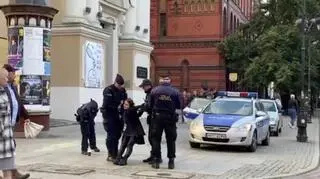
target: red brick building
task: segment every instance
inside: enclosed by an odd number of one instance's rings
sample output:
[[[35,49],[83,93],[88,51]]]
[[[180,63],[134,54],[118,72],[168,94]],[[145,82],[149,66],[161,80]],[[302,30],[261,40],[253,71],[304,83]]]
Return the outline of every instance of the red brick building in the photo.
[[[199,89],[201,84],[207,84],[210,88],[225,89],[227,77],[223,57],[219,55],[217,47],[218,43],[222,41],[226,35],[231,33],[242,23],[246,23],[252,15],[254,0],[151,0],[151,41],[154,45],[154,49],[151,55],[151,79],[156,82],[160,74],[169,72],[171,74],[173,85],[181,89],[185,88],[192,89]]]

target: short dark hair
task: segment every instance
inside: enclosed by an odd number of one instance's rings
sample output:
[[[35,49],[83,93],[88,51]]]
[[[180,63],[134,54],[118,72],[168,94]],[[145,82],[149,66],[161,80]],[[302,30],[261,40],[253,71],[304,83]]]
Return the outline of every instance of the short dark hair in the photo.
[[[128,98],[124,101],[127,101],[129,103],[129,107],[133,107],[135,105],[132,99],[130,98]]]

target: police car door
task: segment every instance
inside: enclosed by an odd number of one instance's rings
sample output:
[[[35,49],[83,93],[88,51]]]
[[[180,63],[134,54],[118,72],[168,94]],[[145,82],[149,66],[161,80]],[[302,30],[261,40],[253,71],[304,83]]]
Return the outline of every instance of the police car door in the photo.
[[[261,107],[257,101],[256,100],[254,105],[255,107],[255,114],[256,124],[257,134],[257,138],[259,142],[264,139],[265,134],[264,133],[264,120],[265,116],[263,114],[262,116],[263,112],[261,108]]]
[[[260,106],[261,112],[262,110],[265,114],[263,117],[263,135],[262,140],[265,139],[265,138],[267,135],[269,131],[270,122],[270,118],[267,112],[264,108],[264,106],[259,100],[258,105]]]
[[[210,99],[202,98],[194,98],[190,103],[190,104],[183,109],[183,114],[186,120],[192,120],[196,118],[210,103],[211,101]]]

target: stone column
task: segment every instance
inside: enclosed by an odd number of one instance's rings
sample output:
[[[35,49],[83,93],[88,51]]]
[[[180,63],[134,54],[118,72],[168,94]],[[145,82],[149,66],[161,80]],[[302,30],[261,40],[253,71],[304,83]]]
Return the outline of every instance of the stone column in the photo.
[[[87,2],[86,1],[88,0],[64,0],[65,6],[65,16],[63,20],[63,23],[83,23],[88,24],[88,22],[86,18],[84,17],[85,13],[85,10]]]
[[[99,11],[99,0],[87,0],[87,7],[91,8],[91,11],[88,15],[87,13],[87,18],[91,25],[93,25],[93,26],[101,28],[100,23],[98,20],[97,15]]]
[[[50,55],[51,47],[51,27],[53,18],[59,11],[51,7],[29,4],[9,4],[11,5],[1,6],[0,8],[6,17],[8,28],[9,53],[8,58],[8,63],[19,69],[17,73],[20,83],[20,96],[23,103],[28,111],[30,116],[30,120],[45,126],[44,131],[49,130],[50,100],[50,87],[51,59]],[[19,127],[15,130],[23,135],[24,129],[23,124],[23,120],[20,120]]]

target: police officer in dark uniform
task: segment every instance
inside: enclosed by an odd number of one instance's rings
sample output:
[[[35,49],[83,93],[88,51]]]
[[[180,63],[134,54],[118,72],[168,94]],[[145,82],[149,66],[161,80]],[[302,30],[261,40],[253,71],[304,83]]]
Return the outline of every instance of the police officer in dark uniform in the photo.
[[[145,113],[146,111],[148,115],[147,118],[147,123],[149,127],[148,134],[148,140],[150,145],[152,146],[151,128],[151,127],[152,109],[149,104],[150,99],[150,95],[151,91],[153,88],[152,82],[148,79],[145,79],[139,86],[140,88],[144,88],[143,89],[146,94],[145,103],[143,105],[143,109]],[[152,149],[150,152],[150,156],[146,159],[143,160],[144,163],[147,163],[152,164],[153,160],[152,153]],[[161,160],[162,162],[162,159]]]
[[[174,160],[176,156],[175,153],[176,148],[175,143],[177,136],[177,129],[176,124],[178,120],[178,116],[176,113],[176,109],[181,109],[181,96],[179,91],[171,86],[171,80],[169,75],[165,75],[160,78],[160,86],[155,87],[151,92],[150,97],[150,106],[152,109],[152,118],[151,122],[152,132],[152,151],[154,159],[153,164],[152,162],[152,167],[158,169],[161,162],[161,140],[163,131],[165,131],[167,144],[167,157],[169,158],[168,169],[174,169]]]
[[[115,161],[118,151],[119,138],[120,139],[123,128],[123,121],[121,121],[119,112],[121,108],[121,102],[125,96],[123,88],[124,80],[122,76],[118,74],[116,77],[114,84],[111,85],[105,88],[103,92],[103,104],[101,108],[101,112],[104,118],[103,123],[104,128],[107,133],[106,144],[108,151],[108,156],[107,161]]]

